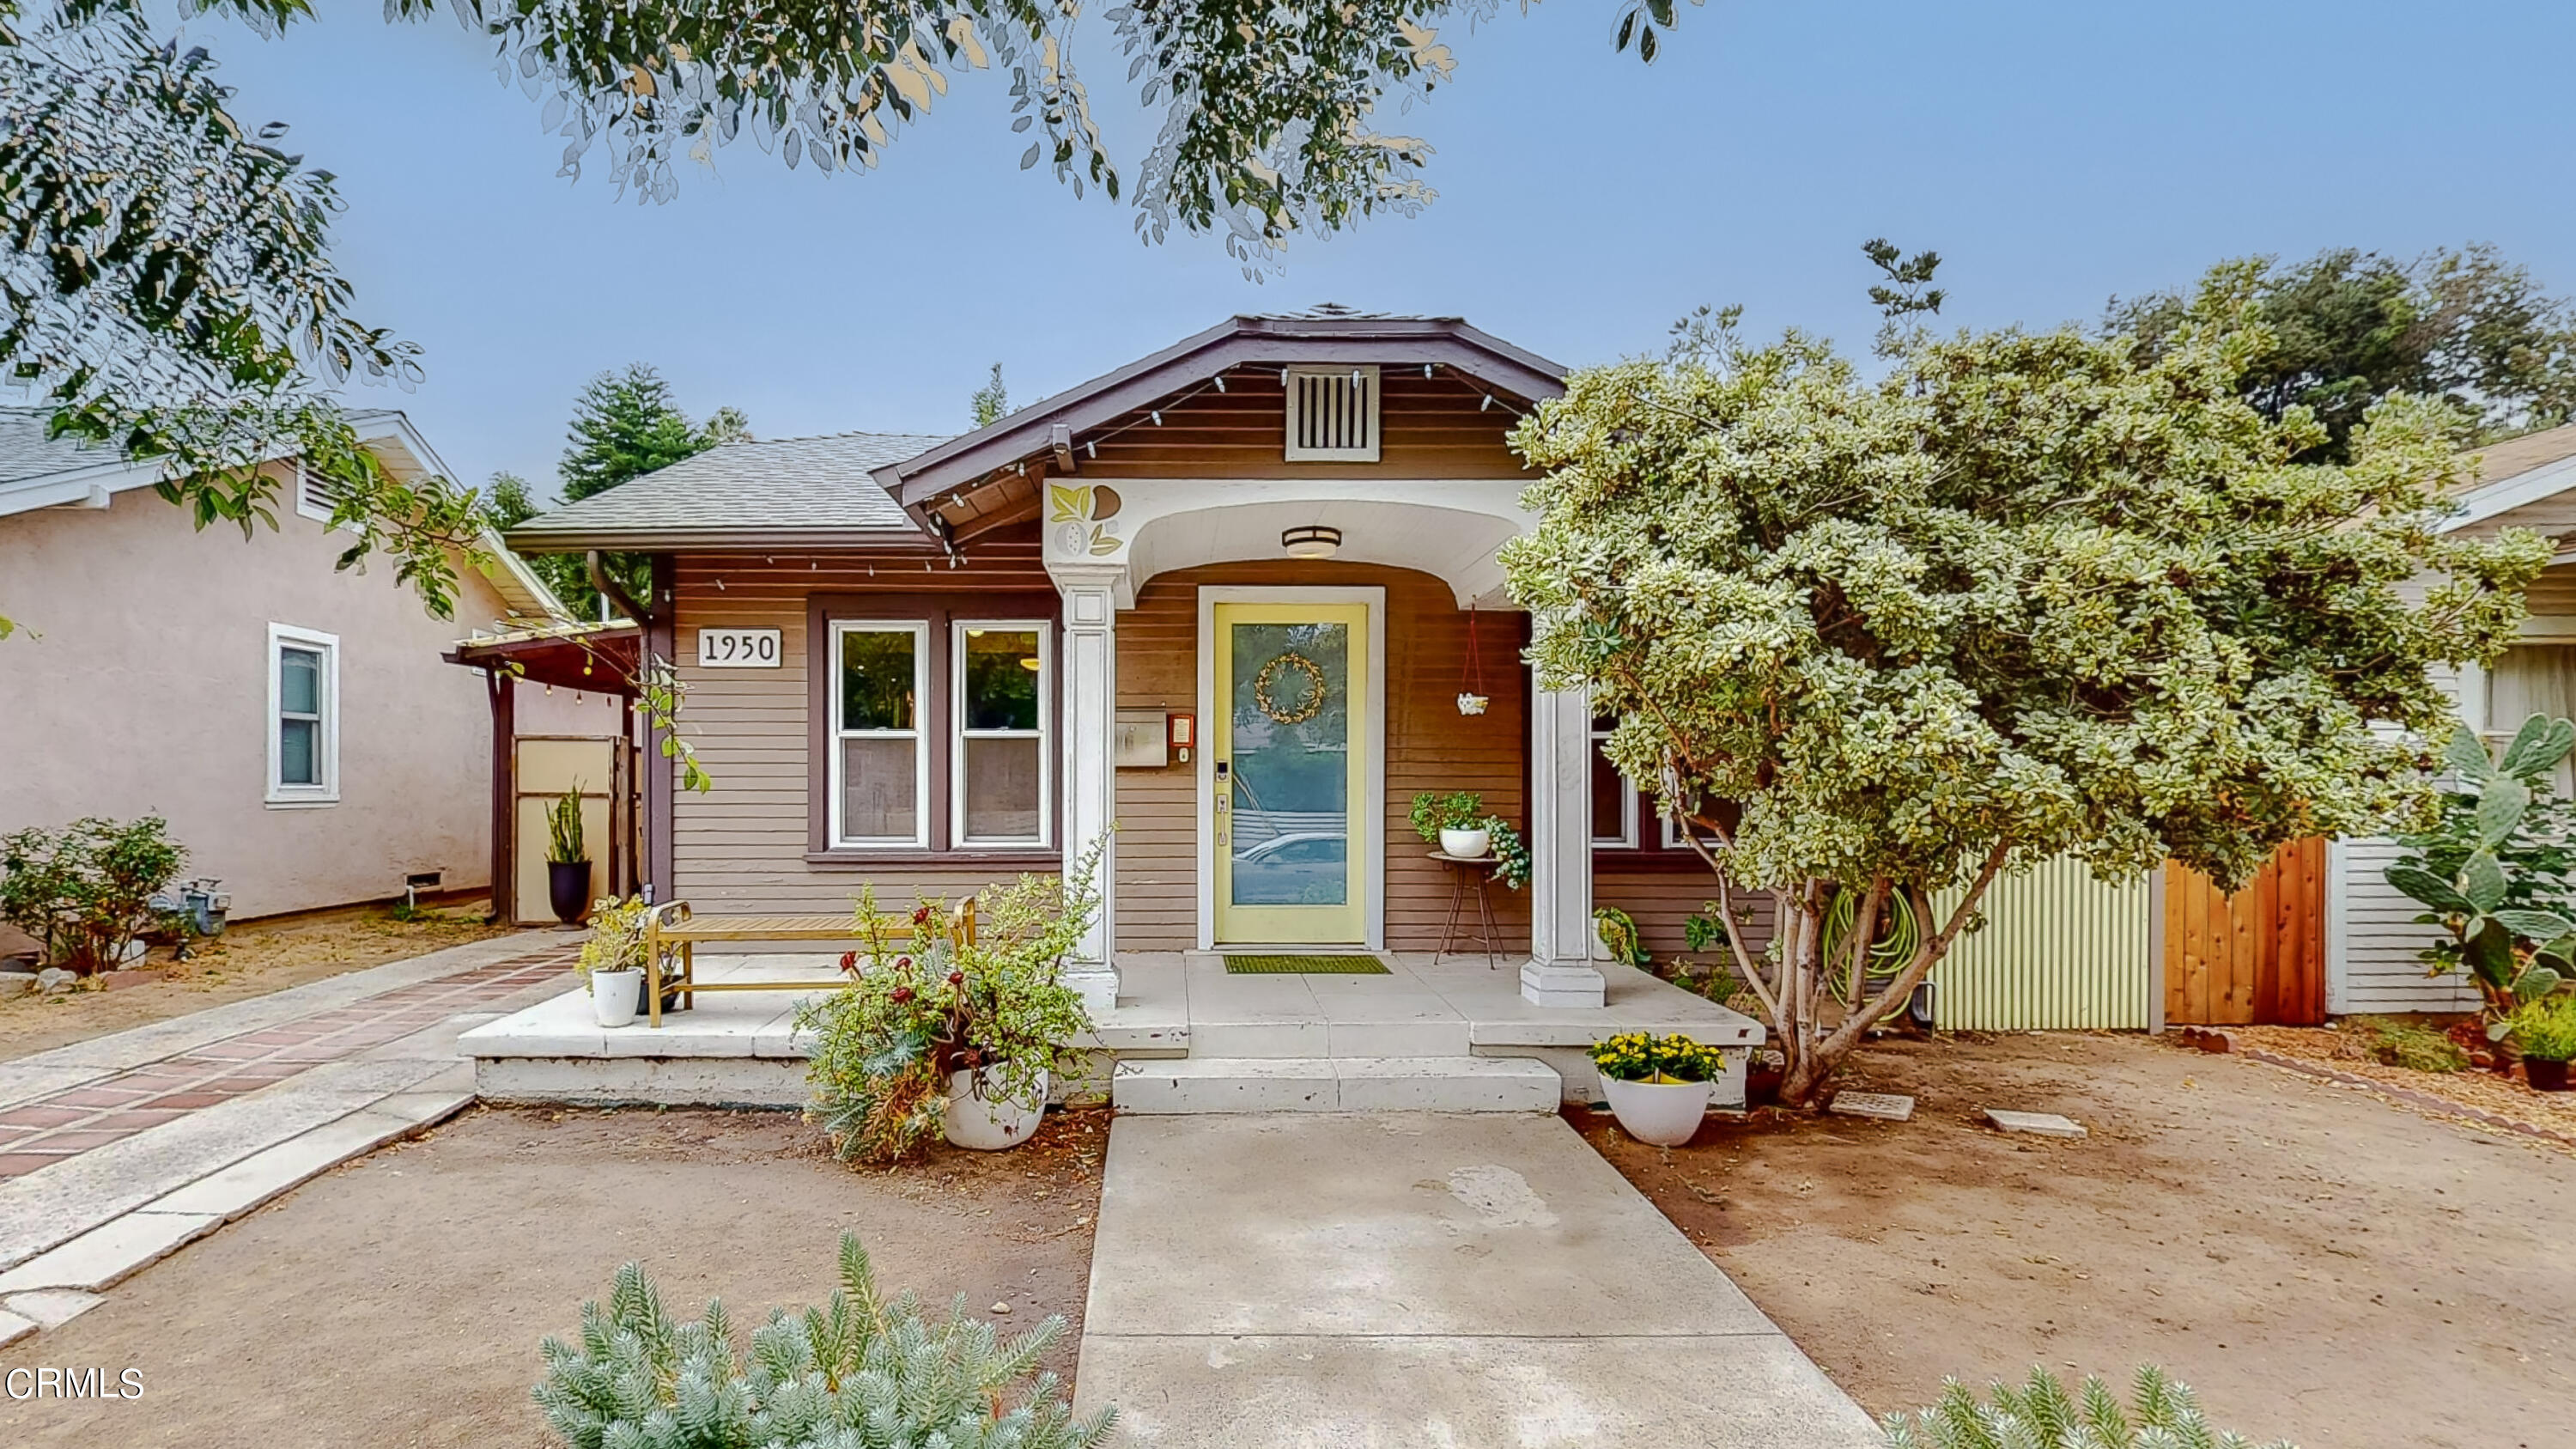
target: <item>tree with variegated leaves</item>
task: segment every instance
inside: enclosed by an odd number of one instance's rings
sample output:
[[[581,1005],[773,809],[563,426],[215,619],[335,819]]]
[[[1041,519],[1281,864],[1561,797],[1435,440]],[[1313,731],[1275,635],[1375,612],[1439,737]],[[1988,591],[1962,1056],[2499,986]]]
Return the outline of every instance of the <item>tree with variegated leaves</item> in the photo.
[[[1688,326],[1674,356],[1577,373],[1513,435],[1540,478],[1524,499],[1542,520],[1503,554],[1512,594],[1534,614],[1530,659],[1549,688],[1582,687],[1616,724],[1605,749],[1701,854],[1730,920],[1767,896],[1776,928],[1762,952],[1730,931],[1735,967],[1774,1025],[1786,1103],[1812,1106],[1867,1030],[1903,1006],[2007,873],[2066,856],[2117,882],[2174,859],[2234,886],[2292,838],[2379,833],[2430,818],[2429,748],[2450,726],[2439,670],[2501,652],[2551,546],[2524,530],[2471,540],[2438,528],[2463,477],[2445,408],[2405,396],[2382,401],[2355,432],[2348,464],[2305,463],[2322,430],[2301,408],[2268,418],[2240,398],[2234,382],[2274,343],[2252,310],[2248,276],[2219,273],[2155,350],[2077,330],[1890,334],[1886,374],[1871,378],[1824,342],[1794,333],[1764,347],[1744,343],[1723,313]],[[1904,961],[1867,960],[1897,911],[1920,926]],[[1846,894],[1854,927],[1827,927]]]
[[[2447,936],[2423,953],[2434,975],[2466,972],[2482,994],[2491,1041],[2508,1034],[2507,1018],[2518,1004],[2551,994],[2576,975],[2576,889],[2569,876],[2576,863],[2576,805],[2552,790],[2554,772],[2576,745],[2576,722],[2533,715],[2523,723],[2499,759],[2465,726],[2453,733],[2442,757],[2455,782],[2441,793],[2438,818],[2432,828],[2404,839],[2410,853],[2384,871],[2389,884],[2428,909],[2417,921],[2440,926]]]

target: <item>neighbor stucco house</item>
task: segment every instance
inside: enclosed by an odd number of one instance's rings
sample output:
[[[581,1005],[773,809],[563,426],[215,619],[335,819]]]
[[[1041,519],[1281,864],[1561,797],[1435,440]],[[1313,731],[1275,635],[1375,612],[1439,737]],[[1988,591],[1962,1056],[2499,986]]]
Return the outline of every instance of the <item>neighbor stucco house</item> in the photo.
[[[653,597],[639,601],[651,653],[674,660],[687,692],[683,726],[715,784],[703,794],[675,790],[667,769],[648,772],[646,882],[701,912],[840,912],[865,882],[885,901],[964,893],[1107,842],[1106,917],[1083,951],[1083,985],[1096,1004],[1115,998],[1119,954],[1289,945],[1427,952],[1442,942],[1457,882],[1407,822],[1415,792],[1467,790],[1526,831],[1533,865],[1527,889],[1494,892],[1501,950],[1530,1002],[1599,1004],[1604,982],[1591,957],[1595,903],[1631,908],[1659,951],[1679,951],[1681,919],[1710,893],[1706,869],[1600,759],[1582,694],[1538,688],[1518,657],[1528,628],[1506,596],[1496,550],[1535,523],[1519,499],[1531,478],[1505,437],[1531,405],[1562,390],[1559,366],[1452,318],[1367,316],[1329,308],[1290,316],[1240,316],[961,437],[864,433],[729,444],[533,520],[510,534],[522,552],[630,551],[653,556]]]
[[[188,853],[187,874],[220,878],[238,918],[403,896],[409,880],[452,891],[488,884],[491,748],[486,680],[441,662],[467,628],[558,615],[561,607],[524,565],[496,546],[491,571],[462,570],[454,620],[435,619],[389,565],[341,572],[334,566],[347,541],[330,530],[328,500],[285,458],[270,466],[281,487],[275,529],[194,528],[191,515],[156,494],[157,469],[47,435],[42,410],[0,408],[0,609],[19,629],[0,645],[0,830],[61,825],[79,817],[163,816]],[[364,444],[399,478],[446,471],[402,414],[375,411],[350,418]],[[587,726],[560,717],[569,698],[529,706],[560,729]]]

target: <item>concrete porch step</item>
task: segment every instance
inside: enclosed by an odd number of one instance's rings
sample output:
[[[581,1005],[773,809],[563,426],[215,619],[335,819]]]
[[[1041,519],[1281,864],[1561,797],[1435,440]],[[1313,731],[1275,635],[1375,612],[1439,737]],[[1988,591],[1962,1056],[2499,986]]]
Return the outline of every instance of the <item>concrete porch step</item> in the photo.
[[[1112,1079],[1112,1101],[1123,1112],[1155,1115],[1284,1112],[1426,1111],[1461,1112],[1554,1112],[1563,1093],[1559,1075],[1543,1063],[1525,1058],[1442,1056],[1435,1057],[1199,1058],[1119,1061]]]

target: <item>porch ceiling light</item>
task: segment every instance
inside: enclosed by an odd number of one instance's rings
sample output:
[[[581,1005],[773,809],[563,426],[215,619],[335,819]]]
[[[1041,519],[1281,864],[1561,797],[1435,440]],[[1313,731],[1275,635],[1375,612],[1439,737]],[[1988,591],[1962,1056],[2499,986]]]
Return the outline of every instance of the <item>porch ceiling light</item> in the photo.
[[[1324,525],[1305,525],[1284,529],[1281,539],[1283,548],[1289,556],[1302,559],[1325,559],[1336,555],[1342,540],[1341,529]]]

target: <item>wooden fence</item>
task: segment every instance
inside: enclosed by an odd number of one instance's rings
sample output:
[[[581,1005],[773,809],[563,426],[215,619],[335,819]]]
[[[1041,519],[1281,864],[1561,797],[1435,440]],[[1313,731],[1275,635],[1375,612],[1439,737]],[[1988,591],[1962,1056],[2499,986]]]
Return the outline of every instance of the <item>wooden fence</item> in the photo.
[[[2325,933],[2326,851],[2323,839],[2308,839],[2283,846],[2244,890],[2226,895],[2207,878],[2176,864],[2167,865],[2164,916],[2165,1020],[2171,1024],[2226,1025],[2266,1024],[2317,1025],[2325,1020]]]

